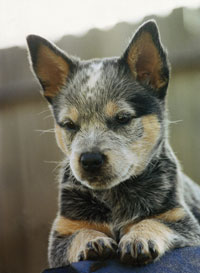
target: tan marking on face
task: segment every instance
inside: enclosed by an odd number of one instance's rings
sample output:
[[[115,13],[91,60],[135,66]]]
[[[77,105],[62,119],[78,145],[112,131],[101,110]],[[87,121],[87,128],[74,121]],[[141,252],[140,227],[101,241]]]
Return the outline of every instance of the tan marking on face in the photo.
[[[45,90],[44,92],[45,96],[49,97],[53,97],[59,92],[61,87],[65,84],[66,79],[69,73],[69,66],[67,62],[60,56],[55,53],[45,45],[41,45],[38,51],[38,55],[37,57],[38,59],[36,68],[36,72],[39,78],[41,79],[45,86]]]
[[[106,116],[111,117],[115,116],[117,112],[119,109],[118,105],[115,103],[111,101],[110,102],[109,101],[105,107],[105,112]]]
[[[155,218],[163,220],[167,222],[175,222],[180,220],[184,218],[186,214],[184,209],[182,208],[173,208],[173,209],[166,212],[158,215],[156,216],[155,217]]]
[[[70,107],[66,107],[62,109],[59,113],[58,119],[60,123],[64,123],[65,121],[70,119],[72,121],[75,123],[77,122],[79,117],[79,113],[76,107],[72,106]]]
[[[79,115],[78,110],[77,111],[76,106],[75,108],[74,106],[70,108],[68,114],[69,118],[74,122],[76,123],[78,119]]]
[[[148,115],[143,117],[142,120],[143,127],[144,129],[144,136],[143,141],[147,141],[145,142],[153,144],[157,141],[160,131],[160,124],[156,115],[152,114],[153,115]]]
[[[162,64],[160,56],[158,50],[155,45],[150,34],[147,32],[143,32],[139,38],[133,44],[129,51],[127,62],[128,62],[129,66],[134,77],[140,81],[150,81],[150,82],[153,87],[158,89],[162,87],[166,84],[167,80],[163,78],[161,74]]]
[[[155,144],[158,139],[160,132],[160,124],[156,115],[152,114],[153,115],[148,115],[143,117],[142,120],[143,130],[144,128],[143,136],[137,141],[132,144],[131,148],[134,153],[136,153],[137,159],[141,158],[141,160],[140,164],[136,167],[135,172],[139,173],[145,168],[148,156]]]
[[[59,234],[64,235],[68,235],[72,234],[77,231],[83,229],[91,230],[101,232],[105,234],[110,237],[112,237],[112,234],[110,229],[108,225],[104,223],[98,223],[86,221],[76,220],[71,220],[62,216],[58,217],[55,223],[55,229]]]
[[[65,135],[62,128],[59,125],[55,124],[55,132],[57,143],[59,147],[65,154],[69,155],[69,152],[66,147],[65,143],[66,139],[65,141]]]

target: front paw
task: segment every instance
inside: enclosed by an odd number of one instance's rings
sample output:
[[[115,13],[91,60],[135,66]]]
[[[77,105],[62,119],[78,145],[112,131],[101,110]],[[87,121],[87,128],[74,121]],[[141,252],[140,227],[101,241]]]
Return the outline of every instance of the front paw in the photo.
[[[119,252],[121,261],[125,263],[130,264],[143,265],[151,262],[160,257],[168,250],[172,247],[173,241],[176,236],[172,230],[168,227],[162,223],[153,219],[147,219],[135,224],[130,224],[123,228],[123,232],[125,233],[122,237],[119,243]]]
[[[78,252],[77,259],[78,261],[89,260],[95,260],[100,259],[102,260],[110,258],[116,256],[117,244],[112,238],[106,237],[99,237],[87,242],[84,248],[85,249],[80,249],[79,254]]]
[[[151,240],[147,240],[142,238],[138,238],[131,241],[130,239],[126,238],[122,238],[119,244],[119,248],[118,250],[120,257],[121,262],[128,264],[138,265],[142,265],[150,263],[161,255],[158,244],[155,241]]]

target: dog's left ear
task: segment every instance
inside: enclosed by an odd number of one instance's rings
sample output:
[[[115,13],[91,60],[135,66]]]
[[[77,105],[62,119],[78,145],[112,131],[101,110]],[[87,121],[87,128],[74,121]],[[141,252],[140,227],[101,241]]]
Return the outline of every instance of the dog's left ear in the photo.
[[[123,56],[123,60],[127,63],[131,71],[134,78],[142,84],[150,87],[157,92],[158,97],[164,97],[166,93],[167,88],[169,79],[169,68],[166,54],[161,44],[158,29],[155,21],[152,20],[145,23],[139,28],[135,34]]]

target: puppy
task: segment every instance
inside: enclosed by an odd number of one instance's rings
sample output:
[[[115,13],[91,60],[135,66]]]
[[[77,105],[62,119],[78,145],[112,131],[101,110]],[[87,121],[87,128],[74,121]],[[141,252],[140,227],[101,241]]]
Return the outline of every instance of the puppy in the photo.
[[[123,262],[129,264],[142,265],[153,261],[162,256],[165,252],[179,247],[200,245],[200,188],[182,173],[177,160],[168,142],[166,103],[166,95],[169,79],[169,67],[166,53],[161,43],[157,26],[154,21],[148,21],[137,30],[130,43],[122,56],[110,58],[83,61],[68,55],[48,41],[38,36],[31,35],[27,38],[32,68],[42,87],[44,96],[48,101],[55,120],[55,129],[58,145],[65,154],[65,158],[60,173],[59,211],[53,225],[49,242],[49,262],[51,267],[58,267],[83,260],[94,259],[105,259],[116,256]]]

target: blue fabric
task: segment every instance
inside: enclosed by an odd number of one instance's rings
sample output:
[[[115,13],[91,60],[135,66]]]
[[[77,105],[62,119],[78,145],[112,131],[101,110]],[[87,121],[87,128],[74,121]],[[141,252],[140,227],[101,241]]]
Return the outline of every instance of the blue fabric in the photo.
[[[200,272],[200,247],[184,247],[186,248],[177,249],[165,254],[161,259],[154,263],[141,267],[137,267],[125,266],[114,260],[102,262],[94,261],[85,261],[74,263],[67,267],[63,268],[45,270],[43,273],[76,273],[74,272],[83,273],[89,273],[93,272],[98,273],[196,273]]]

